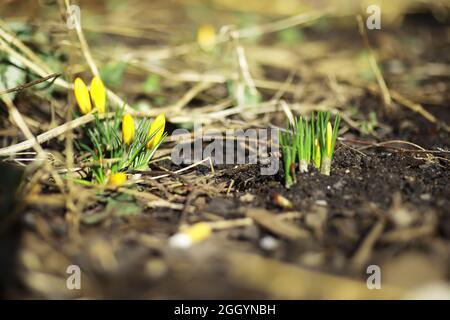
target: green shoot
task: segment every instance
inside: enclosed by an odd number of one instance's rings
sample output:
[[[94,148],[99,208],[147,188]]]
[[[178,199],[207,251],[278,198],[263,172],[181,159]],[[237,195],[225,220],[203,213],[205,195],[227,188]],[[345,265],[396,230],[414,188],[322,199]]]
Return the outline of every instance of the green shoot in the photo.
[[[280,148],[283,156],[285,177],[285,185],[288,187],[297,181],[295,172],[297,163],[302,174],[308,171],[308,167],[311,162],[322,174],[329,175],[330,173],[332,159],[340,123],[340,116],[337,114],[334,121],[334,126],[331,125],[329,112],[313,112],[309,121],[303,117],[299,117],[291,127],[287,121],[285,130],[280,131],[279,138]]]
[[[334,127],[331,126],[330,117],[330,112],[318,112],[316,125],[318,136],[318,141],[320,148],[321,159],[320,170],[322,174],[326,175],[330,175],[331,166],[331,162],[337,137],[340,122],[340,118],[339,114],[336,115],[334,123]]]
[[[298,150],[299,166],[300,172],[308,172],[308,166],[311,160],[311,154],[312,150],[311,145],[311,127],[306,119],[299,117],[295,124],[295,145]]]
[[[292,144],[293,138],[292,133],[289,131],[284,132],[280,130],[279,135],[279,142],[281,151],[283,155],[284,170],[285,178],[285,185],[288,189],[292,185],[294,180],[292,176],[292,171],[291,168],[293,163],[295,167],[295,154],[292,147],[293,143]],[[285,125],[288,127],[288,124]],[[294,160],[293,156],[294,154]]]

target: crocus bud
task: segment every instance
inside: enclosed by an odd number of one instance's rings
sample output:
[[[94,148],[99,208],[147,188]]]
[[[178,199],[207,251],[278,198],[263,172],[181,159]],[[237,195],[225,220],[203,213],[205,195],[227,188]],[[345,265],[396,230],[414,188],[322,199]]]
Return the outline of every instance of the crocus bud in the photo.
[[[102,81],[99,77],[95,76],[92,80],[91,83],[90,92],[93,103],[99,114],[104,114],[106,110],[106,93],[105,88]]]
[[[118,172],[111,175],[110,176],[108,182],[109,185],[118,187],[119,186],[123,185],[126,182],[127,178],[126,174],[122,172]]]
[[[316,168],[320,168],[321,162],[321,153],[320,144],[318,140],[316,138],[314,144],[315,151],[315,155],[313,161],[314,159],[314,164]]]
[[[327,127],[326,135],[327,139],[327,154],[329,158],[331,158],[332,144],[332,126],[330,122],[328,122]]]
[[[205,240],[212,234],[212,228],[208,223],[204,222],[199,222],[184,228],[178,233],[172,236],[169,241],[170,246],[175,248],[186,249],[195,244]]]
[[[122,131],[123,143],[124,143],[128,145],[134,140],[135,130],[134,120],[133,118],[130,114],[126,113],[123,117],[122,124]]]
[[[216,41],[216,35],[214,27],[210,25],[203,25],[198,29],[197,36],[197,42],[202,49],[206,51],[210,51],[214,48]]]
[[[86,85],[81,78],[77,77],[74,82],[74,92],[77,103],[82,114],[86,114],[90,112],[92,109],[91,101],[90,98],[89,91]]]
[[[152,149],[157,146],[161,139],[164,132],[165,124],[165,115],[163,114],[159,114],[155,119],[151,125],[148,135],[153,137],[148,141],[147,146],[147,148],[151,150]]]

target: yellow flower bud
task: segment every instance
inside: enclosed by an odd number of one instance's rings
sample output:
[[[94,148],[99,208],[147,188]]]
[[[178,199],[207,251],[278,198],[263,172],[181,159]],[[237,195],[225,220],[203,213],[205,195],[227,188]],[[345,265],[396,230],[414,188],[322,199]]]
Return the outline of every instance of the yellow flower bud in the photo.
[[[212,230],[211,226],[207,223],[203,222],[199,222],[194,224],[190,226],[187,226],[183,228],[177,233],[170,238],[169,243],[170,246],[175,248],[186,249],[190,247],[194,244],[201,242],[207,239],[212,234]]]
[[[134,140],[135,130],[134,120],[133,118],[130,114],[126,113],[123,117],[122,122],[122,132],[123,142],[128,145]]]
[[[77,103],[82,114],[86,114],[90,112],[92,109],[91,101],[90,98],[89,91],[86,85],[81,78],[77,77],[74,82],[74,92]]]
[[[326,136],[327,134],[327,154],[329,158],[331,158],[332,140],[332,127],[330,122],[328,122],[327,127]]]
[[[127,178],[126,174],[122,172],[120,172],[110,175],[108,182],[109,185],[113,186],[117,186],[117,187],[122,185],[126,182]]]
[[[155,119],[151,125],[149,132],[149,136],[153,135],[153,137],[148,141],[147,146],[148,149],[152,149],[157,146],[161,139],[164,132],[165,124],[165,115],[163,114],[159,114]]]
[[[99,114],[104,114],[106,109],[106,93],[104,85],[102,81],[99,77],[95,76],[92,80],[91,83],[90,92],[93,103]]]
[[[208,223],[204,222],[198,222],[182,230],[182,234],[183,233],[187,234],[192,241],[192,243],[197,243],[202,241],[206,239],[210,236],[212,232],[212,228],[211,227]]]
[[[315,149],[315,153],[314,164],[316,168],[320,168],[321,162],[321,153],[320,144],[318,140],[316,138],[314,144]]]
[[[202,49],[206,51],[210,51],[214,48],[216,41],[216,35],[214,27],[210,25],[203,25],[198,29],[197,36],[197,42]]]

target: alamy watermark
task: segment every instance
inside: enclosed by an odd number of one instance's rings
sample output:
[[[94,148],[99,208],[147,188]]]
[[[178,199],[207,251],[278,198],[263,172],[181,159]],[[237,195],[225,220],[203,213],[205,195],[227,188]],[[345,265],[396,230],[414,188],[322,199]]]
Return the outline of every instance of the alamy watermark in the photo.
[[[372,30],[376,30],[374,29],[380,30],[381,28],[381,10],[379,6],[377,5],[369,5],[366,10],[366,13],[370,15],[366,18],[366,25],[367,29]]]
[[[366,273],[371,275],[367,278],[366,284],[368,289],[372,290],[375,289],[381,289],[381,268],[377,265],[369,265],[367,268]]]
[[[204,130],[201,124],[195,124],[193,133],[185,129],[178,129],[173,132],[172,136],[178,143],[172,150],[171,157],[173,163],[177,165],[198,163],[209,158],[214,165],[229,164],[261,164],[260,170],[261,175],[273,175],[277,173],[279,169],[279,160],[278,129],[272,128],[229,129],[223,133],[215,129]]]
[[[66,278],[66,285],[67,289],[72,290],[80,290],[81,288],[81,270],[79,266],[77,265],[69,265],[66,270],[66,273],[70,275]]]
[[[67,16],[66,25],[68,29],[72,30],[76,28],[77,24],[80,25],[81,23],[81,11],[79,6],[77,5],[70,5],[67,10]]]

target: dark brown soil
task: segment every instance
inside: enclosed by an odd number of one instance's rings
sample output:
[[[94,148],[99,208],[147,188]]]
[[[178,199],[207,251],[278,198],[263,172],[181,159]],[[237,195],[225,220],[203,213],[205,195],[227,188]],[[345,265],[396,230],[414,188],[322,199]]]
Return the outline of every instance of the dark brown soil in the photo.
[[[248,207],[263,207],[276,214],[285,211],[274,200],[274,195],[280,194],[292,202],[294,210],[306,213],[305,217],[297,222],[298,226],[311,231],[314,237],[300,243],[284,243],[274,255],[282,259],[308,266],[305,262],[305,252],[325,252],[319,263],[315,264],[315,268],[334,273],[341,273],[356,276],[352,270],[351,259],[380,216],[386,219],[384,234],[390,234],[376,244],[370,262],[382,265],[391,258],[401,256],[406,253],[420,252],[431,259],[437,258],[443,266],[450,264],[450,252],[448,245],[441,247],[436,245],[435,240],[439,243],[448,243],[450,236],[450,192],[448,188],[450,181],[448,153],[443,152],[441,159],[430,156],[423,152],[416,153],[411,151],[416,149],[410,146],[396,145],[392,148],[375,147],[360,151],[355,149],[360,146],[347,143],[356,136],[350,131],[342,138],[342,142],[338,143],[332,163],[332,171],[330,176],[321,175],[312,167],[307,174],[297,174],[297,183],[288,189],[283,186],[283,169],[276,176],[261,176],[259,165],[250,165],[227,169],[221,178],[226,181],[233,180],[237,191],[232,199],[212,199],[208,211],[232,218],[243,216]],[[438,130],[415,114],[403,111],[395,115],[387,115],[377,109],[380,120],[391,125],[393,130],[386,134],[386,139],[407,140],[427,148],[447,148],[450,134],[442,130]],[[265,234],[251,233],[247,229],[235,235],[238,239],[249,240],[258,246],[258,240]],[[424,235],[402,238],[403,230],[415,230],[428,225],[431,230]],[[411,120],[418,125],[401,131],[398,127]],[[251,194],[255,196],[251,203],[242,202],[241,197],[246,194]],[[318,215],[322,218],[311,218]]]

